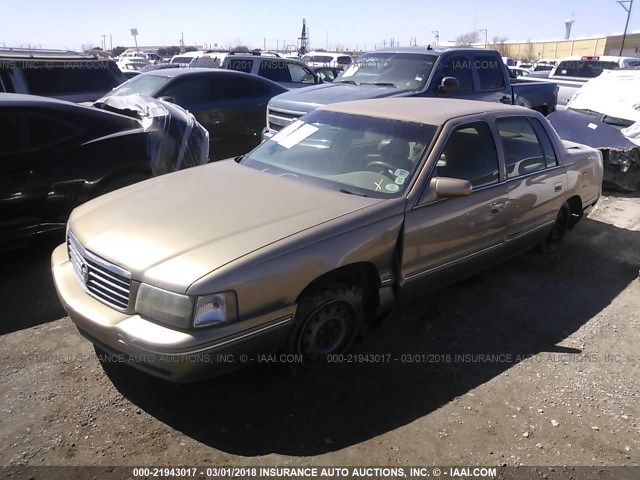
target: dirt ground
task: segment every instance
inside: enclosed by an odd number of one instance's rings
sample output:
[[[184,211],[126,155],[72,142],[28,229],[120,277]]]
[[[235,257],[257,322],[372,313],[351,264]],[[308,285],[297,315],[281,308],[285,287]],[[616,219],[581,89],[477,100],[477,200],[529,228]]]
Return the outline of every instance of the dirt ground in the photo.
[[[357,347],[357,352],[387,354],[389,362],[339,364],[320,372],[292,373],[282,365],[258,364],[225,376],[189,386],[173,386],[127,368],[102,367],[90,343],[79,335],[57,301],[49,272],[50,241],[2,261],[0,343],[0,465],[510,465],[640,465],[640,280],[640,197],[605,196],[593,213],[569,233],[558,250],[546,255],[530,253],[465,282],[427,296],[424,300],[396,312]]]

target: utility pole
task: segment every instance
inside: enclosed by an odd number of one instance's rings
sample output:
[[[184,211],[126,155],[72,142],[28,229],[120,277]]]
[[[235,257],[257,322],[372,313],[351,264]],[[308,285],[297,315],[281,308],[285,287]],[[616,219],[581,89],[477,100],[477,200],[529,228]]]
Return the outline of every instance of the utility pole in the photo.
[[[434,34],[435,34],[436,44],[437,47],[439,44],[439,31],[437,30],[430,32]]]
[[[102,37],[102,50],[105,51],[106,49],[106,34],[103,34]]]
[[[110,40],[110,51],[113,51],[113,45],[112,38],[112,34],[109,34]]]
[[[623,55],[624,46],[627,34],[631,13],[633,5],[633,0],[617,1],[617,3],[623,7],[627,13],[627,17],[624,32],[623,34],[621,47],[620,51],[619,56]],[[625,5],[628,4],[628,7]]]
[[[485,36],[485,40],[484,47],[486,49],[488,45],[488,30],[486,29],[480,29],[477,31],[482,32],[483,32]]]
[[[384,48],[386,48],[386,44],[387,44],[386,40],[384,40],[382,41],[383,47]]]

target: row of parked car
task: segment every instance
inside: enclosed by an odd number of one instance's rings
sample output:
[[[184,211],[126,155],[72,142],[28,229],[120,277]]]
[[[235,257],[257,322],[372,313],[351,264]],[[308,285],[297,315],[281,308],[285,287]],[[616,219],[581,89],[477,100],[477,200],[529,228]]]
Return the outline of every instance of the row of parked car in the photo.
[[[4,131],[12,133],[10,142],[4,144],[1,156],[11,158],[0,166],[5,172],[1,194],[5,211],[0,244],[13,245],[23,237],[64,227],[68,214],[75,205],[115,188],[158,174],[205,162],[200,148],[198,161],[183,162],[168,160],[181,142],[189,124],[196,124],[206,131],[209,161],[214,161],[245,154],[286,125],[320,105],[349,100],[395,96],[434,96],[474,99],[530,106],[547,114],[555,108],[555,91],[552,85],[511,84],[506,69],[495,52],[464,50],[449,52],[416,48],[380,51],[363,56],[362,63],[352,63],[338,77],[336,82],[325,84],[305,66],[294,60],[255,54],[228,54],[220,68],[163,68],[143,73],[126,81],[114,62],[108,59],[66,52],[41,52],[36,55],[13,51],[0,53],[0,89],[5,92],[38,95],[42,97],[2,95],[0,99]],[[149,118],[159,117],[173,121],[149,123]],[[153,162],[164,164],[162,169],[154,168]],[[321,62],[326,59],[311,57],[313,61]],[[151,135],[156,130],[163,135]]]
[[[216,358],[284,351],[301,357],[307,366],[348,351],[372,322],[406,301],[538,245],[549,248],[598,200],[602,185],[602,156],[597,150],[561,140],[543,116],[556,110],[557,85],[513,81],[497,52],[479,49],[439,50],[417,47],[372,51],[346,67],[333,83],[310,82],[302,88],[291,88],[259,74],[282,66],[293,76],[293,69],[279,57],[229,55],[223,68],[169,68],[146,72],[124,82],[109,60],[90,58],[81,60],[114,86],[84,105],[28,94],[41,90],[81,96],[87,92],[67,89],[68,81],[76,78],[80,59],[59,54],[45,58],[13,59],[0,72],[4,92],[0,96],[0,126],[11,138],[0,146],[1,241],[13,242],[46,231],[66,229],[65,242],[52,253],[53,280],[62,303],[79,330],[97,349],[131,358],[131,365],[170,381],[191,381],[236,365],[216,363]],[[58,90],[39,79],[39,73],[50,79]],[[152,176],[159,176],[125,188],[118,188]]]

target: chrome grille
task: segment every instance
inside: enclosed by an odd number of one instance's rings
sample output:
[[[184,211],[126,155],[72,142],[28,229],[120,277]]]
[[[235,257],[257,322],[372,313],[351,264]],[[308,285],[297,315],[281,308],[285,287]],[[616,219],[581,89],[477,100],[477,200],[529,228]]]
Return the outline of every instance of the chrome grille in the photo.
[[[278,131],[292,123],[300,117],[306,113],[300,112],[270,108],[268,108],[268,126],[271,130]]]
[[[101,258],[85,249],[70,231],[67,240],[67,247],[71,264],[79,280],[87,292],[104,303],[120,311],[128,310],[131,282],[131,276],[129,272]]]

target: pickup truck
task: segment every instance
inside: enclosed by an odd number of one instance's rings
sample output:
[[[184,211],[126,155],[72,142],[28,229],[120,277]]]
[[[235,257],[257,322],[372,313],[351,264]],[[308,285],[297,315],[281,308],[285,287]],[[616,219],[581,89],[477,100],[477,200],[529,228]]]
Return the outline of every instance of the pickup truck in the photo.
[[[552,82],[558,85],[559,89],[558,94],[558,110],[564,110],[575,93],[588,81],[601,75],[604,70],[633,69],[640,68],[640,58],[613,56],[571,56],[562,58],[559,62],[550,72],[548,76],[540,77],[533,75],[528,76],[527,81],[545,83]]]
[[[176,382],[190,381],[240,366],[259,356],[281,353],[284,362],[315,366],[348,351],[370,324],[401,304],[541,244],[548,248],[557,242],[601,196],[602,155],[595,149],[561,141],[544,116],[530,109],[473,101],[425,98],[394,98],[348,102],[320,107],[243,156],[155,178],[102,196],[75,209],[68,223],[68,238],[52,254],[53,279],[61,302],[78,329],[96,348],[151,374]],[[213,212],[200,208],[214,200]]]
[[[429,97],[477,100],[523,106],[536,110],[545,115],[555,111],[557,99],[557,86],[525,82],[511,78],[498,51],[469,48],[434,49],[430,47],[405,47],[384,49],[365,54],[347,68],[334,82],[283,93],[271,99],[268,105],[267,125],[262,138],[267,138],[299,117],[322,105],[345,101],[391,97]]]

